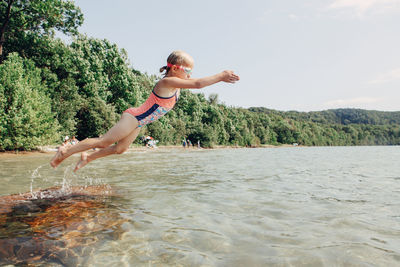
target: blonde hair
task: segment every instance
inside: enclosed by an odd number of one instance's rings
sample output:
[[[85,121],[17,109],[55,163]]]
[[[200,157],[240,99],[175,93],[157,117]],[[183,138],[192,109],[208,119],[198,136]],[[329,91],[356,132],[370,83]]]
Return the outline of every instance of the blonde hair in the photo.
[[[193,65],[194,60],[193,59],[190,55],[183,51],[179,50],[175,51],[174,51],[168,56],[167,61],[167,63],[169,63],[173,65]],[[165,75],[167,75],[171,67],[165,66],[161,67],[160,70],[161,74],[162,72],[166,71]]]

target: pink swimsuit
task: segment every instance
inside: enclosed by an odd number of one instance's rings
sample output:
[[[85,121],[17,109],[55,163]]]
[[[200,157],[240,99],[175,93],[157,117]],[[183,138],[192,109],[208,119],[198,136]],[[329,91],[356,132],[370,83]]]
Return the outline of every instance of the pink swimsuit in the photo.
[[[139,123],[138,128],[157,120],[160,118],[173,108],[177,101],[179,96],[179,88],[175,93],[175,94],[169,97],[163,97],[159,96],[155,93],[154,88],[149,97],[140,107],[134,108],[130,108],[124,111],[124,113],[128,113],[132,115],[137,119]]]

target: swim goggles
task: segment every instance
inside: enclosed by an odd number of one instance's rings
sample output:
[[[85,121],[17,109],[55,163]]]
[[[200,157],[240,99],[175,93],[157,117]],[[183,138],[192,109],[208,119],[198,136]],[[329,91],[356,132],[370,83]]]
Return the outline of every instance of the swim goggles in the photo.
[[[175,66],[180,69],[184,70],[185,73],[189,75],[192,73],[192,69],[190,68],[184,67],[180,65],[176,65],[169,63],[167,63],[167,67],[171,68],[171,67]]]

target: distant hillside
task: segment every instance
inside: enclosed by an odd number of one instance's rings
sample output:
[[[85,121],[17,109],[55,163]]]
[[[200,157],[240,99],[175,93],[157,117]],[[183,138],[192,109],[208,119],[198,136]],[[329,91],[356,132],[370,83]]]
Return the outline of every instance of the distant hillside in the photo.
[[[353,109],[348,108],[346,109],[333,109],[322,111],[312,112],[284,111],[280,111],[269,109],[262,107],[250,107],[249,111],[260,113],[264,113],[268,115],[276,115],[295,120],[305,121],[309,121],[317,123],[326,124],[340,124],[344,125],[355,124],[382,125],[391,125],[400,124],[400,111],[394,112],[377,111],[373,110]]]

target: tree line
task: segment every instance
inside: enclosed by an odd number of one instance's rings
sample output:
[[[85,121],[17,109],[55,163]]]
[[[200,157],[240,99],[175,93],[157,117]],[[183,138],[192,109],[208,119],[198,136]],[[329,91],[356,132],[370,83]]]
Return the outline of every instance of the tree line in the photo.
[[[109,42],[79,34],[77,29],[83,22],[83,16],[80,10],[72,1],[52,0],[13,1],[0,1],[0,150],[31,150],[43,145],[60,143],[64,135],[75,135],[80,139],[98,136],[105,133],[119,118],[122,112],[129,107],[141,105],[148,96],[159,77],[143,73],[130,67],[126,51]],[[235,108],[219,103],[217,95],[206,96],[183,89],[177,106],[163,118],[145,127],[142,133],[150,135],[159,140],[161,144],[170,145],[180,144],[184,137],[196,144],[199,139],[203,147],[211,147],[216,145],[249,146],[289,144],[328,146],[333,145],[393,145],[400,144],[400,112],[384,112],[353,109],[342,109],[317,112],[284,112],[263,108]],[[55,29],[73,36],[73,40],[69,45],[53,36]]]

